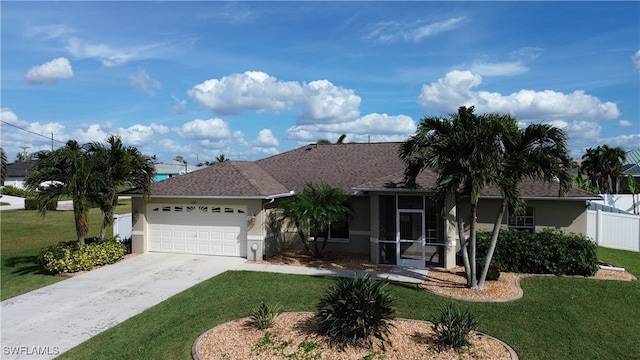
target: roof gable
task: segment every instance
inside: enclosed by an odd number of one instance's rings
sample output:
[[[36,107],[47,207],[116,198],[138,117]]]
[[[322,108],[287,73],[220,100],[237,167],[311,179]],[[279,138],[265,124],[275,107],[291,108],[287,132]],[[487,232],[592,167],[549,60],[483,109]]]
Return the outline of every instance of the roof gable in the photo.
[[[157,196],[192,196],[215,197],[266,197],[270,195],[288,193],[287,189],[275,180],[267,173],[254,163],[248,162],[225,161],[220,163],[216,163],[203,169],[186,174],[178,177],[174,177],[152,184],[152,195]]]

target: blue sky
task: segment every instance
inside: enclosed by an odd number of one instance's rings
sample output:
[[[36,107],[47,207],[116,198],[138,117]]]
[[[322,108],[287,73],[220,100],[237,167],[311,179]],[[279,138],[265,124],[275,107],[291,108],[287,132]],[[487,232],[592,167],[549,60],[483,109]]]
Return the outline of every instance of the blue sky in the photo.
[[[103,141],[111,134],[121,135],[125,143],[165,162],[180,154],[190,163],[213,161],[220,153],[233,160],[255,160],[322,139],[335,140],[345,132],[347,142],[402,141],[414,132],[418,121],[425,116],[447,116],[461,106],[476,106],[476,113],[495,112],[513,114],[522,124],[551,123],[568,131],[573,157],[580,157],[586,148],[606,144],[630,150],[640,147],[640,2],[172,2],[1,2],[1,116],[2,146],[11,162],[26,146],[29,153],[51,148],[51,133],[57,148],[71,138],[80,142]]]

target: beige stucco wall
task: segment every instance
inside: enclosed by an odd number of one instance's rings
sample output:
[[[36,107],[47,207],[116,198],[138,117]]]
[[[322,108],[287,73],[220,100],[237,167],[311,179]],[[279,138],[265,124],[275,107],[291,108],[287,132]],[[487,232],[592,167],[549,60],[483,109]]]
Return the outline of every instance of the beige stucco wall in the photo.
[[[587,220],[586,203],[583,201],[578,201],[560,200],[556,199],[554,200],[528,200],[525,206],[534,208],[535,231],[539,231],[545,228],[549,228],[560,229],[568,233],[578,233],[587,235]],[[481,199],[478,204],[478,228],[484,230],[492,231],[494,221],[500,205],[500,201],[496,199]],[[507,224],[507,213],[502,219],[502,223],[506,228]]]
[[[238,205],[247,207],[247,254],[240,254],[249,260],[262,260],[263,256],[265,243],[264,244],[265,234],[264,221],[263,200],[257,199],[213,199],[199,198],[195,199],[175,198],[152,198],[147,201],[135,196],[132,200],[132,213],[134,214],[132,244],[132,252],[137,253],[144,253],[149,251],[148,246],[148,228],[147,215],[150,207],[159,204],[177,204],[200,205]],[[255,252],[251,249],[253,244],[257,244],[258,248]],[[255,224],[248,217],[255,215]]]

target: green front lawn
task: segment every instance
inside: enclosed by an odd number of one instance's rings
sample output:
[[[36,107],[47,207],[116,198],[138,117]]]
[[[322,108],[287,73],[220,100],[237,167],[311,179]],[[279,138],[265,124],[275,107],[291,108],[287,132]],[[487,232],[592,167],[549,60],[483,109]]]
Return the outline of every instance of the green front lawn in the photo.
[[[0,273],[0,296],[2,300],[40,288],[65,279],[65,276],[54,276],[43,274],[36,262],[36,258],[43,248],[61,241],[67,241],[76,239],[75,228],[72,211],[48,211],[44,217],[36,211],[20,210],[7,210],[0,212]],[[98,209],[90,209],[90,232],[88,237],[99,236],[102,215]],[[116,209],[116,214],[127,213],[131,211],[130,200],[121,200],[120,204]],[[111,234],[113,229],[109,228],[106,234]]]
[[[523,280],[524,297],[516,301],[504,303],[477,303],[453,301],[464,309],[468,307],[476,314],[481,316],[482,331],[502,339],[516,350],[521,359],[640,359],[640,322],[638,318],[638,307],[640,303],[640,283],[576,278],[540,277]],[[61,359],[189,359],[191,348],[196,338],[209,328],[233,319],[248,316],[262,301],[281,304],[285,311],[313,311],[320,296],[331,283],[333,279],[306,276],[232,271],[222,274],[193,287],[128,320],[100,334],[62,355]],[[388,288],[397,300],[399,317],[427,320],[450,300],[418,290],[415,285],[393,284]],[[636,275],[640,275],[640,253],[636,253],[606,249],[598,249],[603,261],[627,268]]]

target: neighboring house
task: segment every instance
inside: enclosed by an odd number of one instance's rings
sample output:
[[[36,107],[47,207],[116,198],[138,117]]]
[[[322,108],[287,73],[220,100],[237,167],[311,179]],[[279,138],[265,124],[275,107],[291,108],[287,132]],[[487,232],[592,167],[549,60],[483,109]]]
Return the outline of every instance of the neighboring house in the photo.
[[[24,180],[29,171],[29,164],[25,162],[17,162],[19,163],[7,164],[7,177],[2,185],[5,186],[13,186],[21,189],[25,189]]]
[[[640,148],[635,150],[629,151],[625,154],[625,160],[622,165],[622,177],[623,189],[627,189],[626,183],[627,185],[626,177],[631,174],[636,180],[637,183],[640,184]]]
[[[155,164],[156,174],[154,181],[159,181],[167,179],[176,176],[183,175],[190,172],[201,169],[201,167],[192,166],[187,163],[179,161],[173,160],[168,162]]]
[[[151,197],[145,200],[139,190],[125,192],[133,197],[132,210],[134,215],[133,252],[161,252],[190,253],[246,257],[250,260],[258,260],[272,255],[277,251],[274,236],[267,229],[267,214],[277,201],[301,191],[308,182],[318,183],[322,181],[351,193],[350,203],[354,211],[352,219],[331,225],[328,251],[367,253],[373,263],[423,268],[429,266],[454,267],[459,245],[455,221],[455,207],[452,200],[447,203],[442,217],[429,198],[436,181],[436,174],[425,170],[417,179],[418,189],[406,189],[403,180],[404,164],[398,156],[399,143],[350,143],[327,145],[308,145],[257,161],[230,161],[218,163],[201,170],[153,184]],[[573,187],[567,197],[558,198],[558,185],[525,181],[520,189],[527,200],[526,215],[514,219],[504,218],[505,226],[531,231],[549,227],[582,234],[587,232],[587,202],[599,196]],[[500,201],[500,192],[488,187],[482,191],[478,212],[479,228],[491,229]]]

